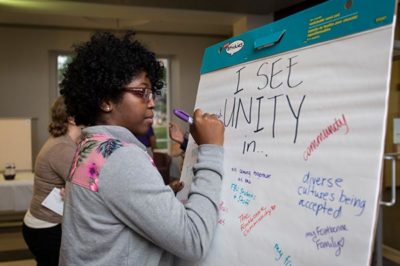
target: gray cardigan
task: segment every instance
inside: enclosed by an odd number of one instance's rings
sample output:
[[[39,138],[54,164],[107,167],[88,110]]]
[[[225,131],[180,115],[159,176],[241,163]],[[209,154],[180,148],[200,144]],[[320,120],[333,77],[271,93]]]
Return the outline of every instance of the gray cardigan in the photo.
[[[117,149],[107,160],[100,172],[97,193],[72,183],[67,182],[60,261],[60,265],[83,265],[87,266],[114,265],[174,265],[176,257],[186,260],[198,260],[206,254],[209,248],[216,228],[218,215],[218,205],[222,180],[223,163],[223,148],[215,145],[203,145],[199,146],[198,161],[194,168],[195,177],[191,186],[188,201],[184,204],[177,200],[170,187],[164,185],[162,177],[151,163],[146,155],[144,146],[125,128],[114,126],[98,126],[85,129],[83,133],[104,133],[122,141],[135,144]]]

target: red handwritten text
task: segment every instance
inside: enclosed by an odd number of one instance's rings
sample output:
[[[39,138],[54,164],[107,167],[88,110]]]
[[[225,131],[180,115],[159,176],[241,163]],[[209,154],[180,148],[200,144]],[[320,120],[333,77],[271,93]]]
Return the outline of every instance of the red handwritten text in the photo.
[[[276,205],[271,205],[270,208],[265,207],[261,207],[257,212],[252,215],[248,214],[249,213],[242,214],[238,217],[240,220],[240,228],[244,236],[246,237],[255,226],[268,215],[272,215],[270,214],[276,209]]]
[[[228,212],[228,210],[226,206],[225,206],[223,201],[219,203],[218,208],[221,212]]]
[[[318,148],[322,141],[323,141],[329,137],[329,136],[338,131],[341,127],[345,127],[345,133],[346,135],[349,131],[349,127],[348,125],[344,114],[342,114],[342,117],[338,119],[335,118],[335,122],[331,124],[320,132],[318,136],[311,142],[305,151],[303,155],[304,160],[307,161],[308,159],[314,151]]]
[[[225,212],[228,212],[228,208],[224,205],[224,201],[221,201],[218,205],[219,212],[219,216],[218,223],[220,225],[225,225],[225,220],[223,216],[224,211]]]

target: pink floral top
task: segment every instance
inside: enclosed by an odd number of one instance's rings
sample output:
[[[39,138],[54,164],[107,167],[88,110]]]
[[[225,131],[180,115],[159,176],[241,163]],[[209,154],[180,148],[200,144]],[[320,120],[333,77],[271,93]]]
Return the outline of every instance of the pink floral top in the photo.
[[[99,174],[107,159],[114,151],[121,147],[133,145],[119,140],[105,134],[93,134],[85,137],[80,143],[74,158],[68,180],[75,184],[95,192],[98,192],[98,180]],[[154,166],[153,159],[149,156],[150,160]]]

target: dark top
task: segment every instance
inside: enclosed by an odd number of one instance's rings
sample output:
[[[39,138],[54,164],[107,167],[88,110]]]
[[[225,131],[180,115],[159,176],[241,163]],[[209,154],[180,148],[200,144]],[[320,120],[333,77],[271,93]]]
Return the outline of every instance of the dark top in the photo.
[[[136,136],[137,139],[147,147],[151,147],[150,142],[150,137],[153,136],[154,136],[154,131],[152,127],[150,127],[148,131],[143,135],[140,135]]]

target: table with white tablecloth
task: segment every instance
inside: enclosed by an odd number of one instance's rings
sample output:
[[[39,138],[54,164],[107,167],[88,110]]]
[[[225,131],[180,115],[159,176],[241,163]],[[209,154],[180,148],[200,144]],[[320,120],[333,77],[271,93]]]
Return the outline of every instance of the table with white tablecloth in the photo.
[[[14,180],[5,180],[3,176],[0,176],[0,211],[13,211],[18,212],[28,210],[33,193],[33,187],[34,173],[30,172],[17,172]]]

